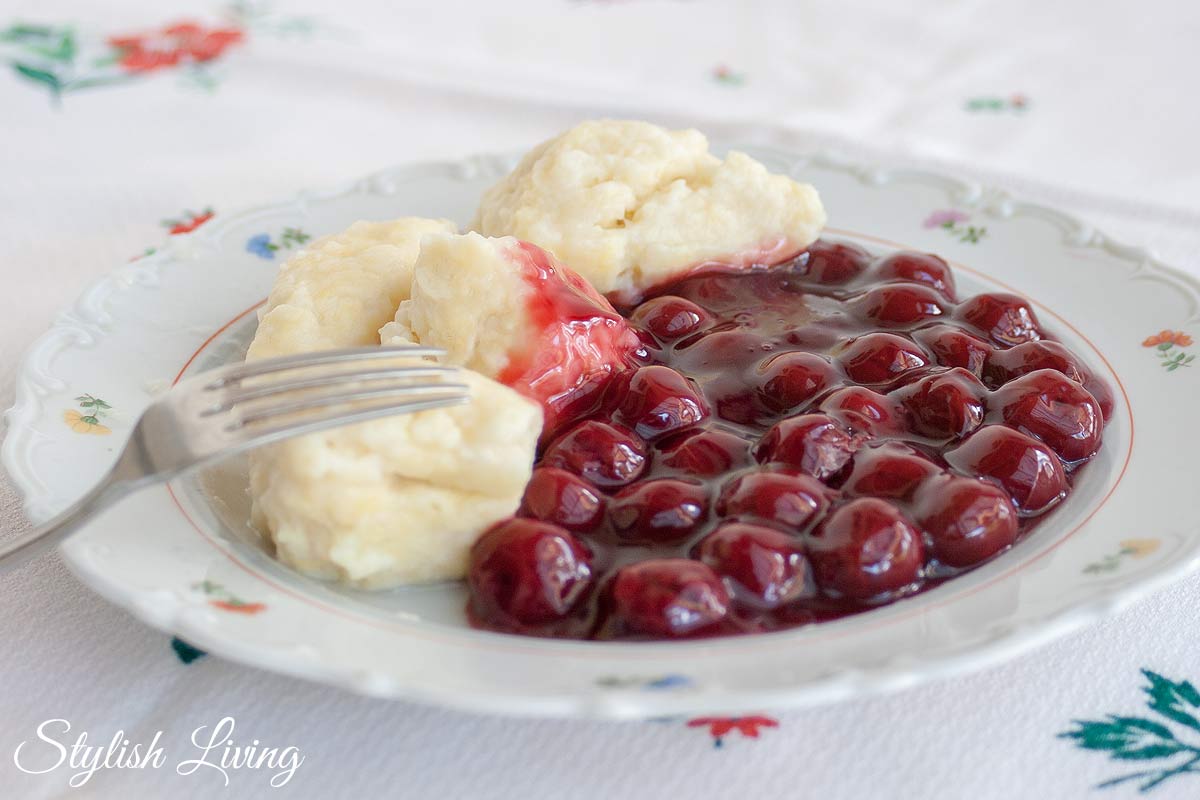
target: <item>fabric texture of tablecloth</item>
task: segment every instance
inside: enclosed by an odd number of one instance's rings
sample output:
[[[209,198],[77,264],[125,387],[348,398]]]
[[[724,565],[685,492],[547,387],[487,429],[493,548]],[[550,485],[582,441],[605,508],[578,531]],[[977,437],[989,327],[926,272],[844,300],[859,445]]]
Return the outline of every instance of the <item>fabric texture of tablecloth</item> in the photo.
[[[8,1],[0,6],[0,406],[9,407],[20,354],[87,282],[206,217],[328,185],[397,163],[527,147],[585,118],[635,116],[728,139],[828,150],[966,175],[1069,210],[1117,237],[1200,275],[1200,107],[1193,87],[1200,70],[1200,6],[1165,0],[1125,3],[964,0],[894,2],[649,0],[386,3],[375,0],[258,3]],[[0,796],[25,798],[244,796],[450,798],[580,797],[1015,798],[1200,797],[1200,724],[1186,721],[1200,701],[1200,578],[1184,581],[1116,617],[997,668],[889,696],[733,721],[621,723],[512,720],[367,699],[200,655],[100,600],[48,555],[0,582]],[[273,790],[264,771],[232,771],[227,789],[216,771],[101,770],[83,788],[69,788],[67,767],[36,776],[17,770],[12,753],[45,719],[64,718],[102,742],[118,730],[145,741],[160,729],[170,749],[227,715],[236,719],[238,737],[298,746],[306,759],[286,786]],[[0,529],[9,536],[25,527],[16,491],[0,481]],[[1092,729],[1099,751],[1060,736],[1079,720],[1110,721]],[[1173,719],[1151,708],[1150,685],[1161,702],[1184,711]]]

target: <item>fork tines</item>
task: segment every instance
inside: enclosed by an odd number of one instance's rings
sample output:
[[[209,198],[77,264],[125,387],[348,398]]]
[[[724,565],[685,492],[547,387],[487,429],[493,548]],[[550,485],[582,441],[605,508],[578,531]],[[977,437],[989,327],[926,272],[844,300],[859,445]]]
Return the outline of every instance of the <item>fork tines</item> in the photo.
[[[208,399],[199,412],[201,417],[223,416],[221,428],[228,433],[242,433],[256,437],[323,429],[331,426],[468,402],[468,385],[454,380],[459,370],[426,360],[444,353],[434,347],[396,346],[323,351],[235,365],[207,379],[201,394]]]

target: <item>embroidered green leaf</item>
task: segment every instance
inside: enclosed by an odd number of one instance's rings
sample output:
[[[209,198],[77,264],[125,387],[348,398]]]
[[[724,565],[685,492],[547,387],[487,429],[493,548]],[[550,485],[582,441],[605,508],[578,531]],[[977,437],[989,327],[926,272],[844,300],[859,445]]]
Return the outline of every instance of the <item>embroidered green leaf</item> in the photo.
[[[43,40],[53,34],[53,29],[48,26],[36,25],[15,24],[0,32],[0,41],[18,41]]]
[[[1138,717],[1110,716],[1107,721],[1076,721],[1077,729],[1062,735],[1076,740],[1077,744],[1084,749],[1109,751],[1110,758],[1122,760],[1142,760],[1166,757],[1186,749],[1174,737],[1170,730],[1161,724]]]
[[[70,81],[64,85],[64,90],[69,91],[123,83],[128,82],[130,76],[123,74],[118,74],[109,76],[99,76],[75,79]]]
[[[119,48],[114,48],[105,55],[97,57],[91,62],[92,66],[97,67],[109,67],[119,62],[122,56],[122,52]]]
[[[16,72],[27,79],[46,85],[56,96],[62,91],[62,84],[58,76],[51,72],[26,64],[18,62],[14,62],[13,67]]]
[[[1166,719],[1183,727],[1173,730],[1166,725],[1144,717],[1109,715],[1105,720],[1076,720],[1075,729],[1059,734],[1059,738],[1071,739],[1082,749],[1106,752],[1113,760],[1141,762],[1147,768],[1102,782],[1097,788],[1107,788],[1138,780],[1139,791],[1145,793],[1178,775],[1200,774],[1200,742],[1186,735],[1200,732],[1200,719],[1192,712],[1200,708],[1200,693],[1189,681],[1175,682],[1144,668],[1142,672],[1149,684],[1144,687],[1150,709]]]
[[[73,33],[69,30],[64,30],[58,36],[56,40],[49,44],[40,45],[34,44],[27,47],[29,51],[45,58],[63,63],[68,63],[74,60],[77,48]]]
[[[172,648],[181,662],[186,665],[191,663],[200,658],[204,657],[207,653],[176,637],[171,639],[170,643]]]
[[[1149,698],[1149,707],[1161,715],[1182,725],[1200,731],[1200,721],[1191,711],[1200,709],[1200,693],[1189,681],[1175,682],[1144,668],[1142,672],[1150,683],[1144,690]]]

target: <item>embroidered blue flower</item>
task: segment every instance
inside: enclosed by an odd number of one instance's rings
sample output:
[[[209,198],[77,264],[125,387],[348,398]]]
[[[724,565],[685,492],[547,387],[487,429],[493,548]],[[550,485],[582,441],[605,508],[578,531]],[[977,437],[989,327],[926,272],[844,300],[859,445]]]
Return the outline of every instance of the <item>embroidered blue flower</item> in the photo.
[[[253,236],[248,239],[246,245],[247,251],[264,259],[272,260],[279,246],[272,243],[269,235],[265,233],[261,233]]]

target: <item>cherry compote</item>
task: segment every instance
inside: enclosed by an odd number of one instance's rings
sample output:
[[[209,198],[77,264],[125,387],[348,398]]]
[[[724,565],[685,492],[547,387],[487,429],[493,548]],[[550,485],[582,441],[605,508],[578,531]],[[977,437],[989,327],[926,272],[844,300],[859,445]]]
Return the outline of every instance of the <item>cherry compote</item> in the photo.
[[[820,241],[790,260],[772,267],[703,268],[619,310],[644,343],[627,370],[588,383],[587,401],[559,398],[558,408],[578,409],[547,435],[516,517],[493,526],[473,547],[469,566],[469,616],[478,627],[529,635],[591,639],[678,639],[783,629],[867,610],[929,588],[1008,549],[1068,495],[1079,471],[1099,450],[1113,395],[1078,356],[1047,335],[1028,300],[1003,292],[961,298],[948,263],[934,255],[902,251],[878,258],[856,245]]]

